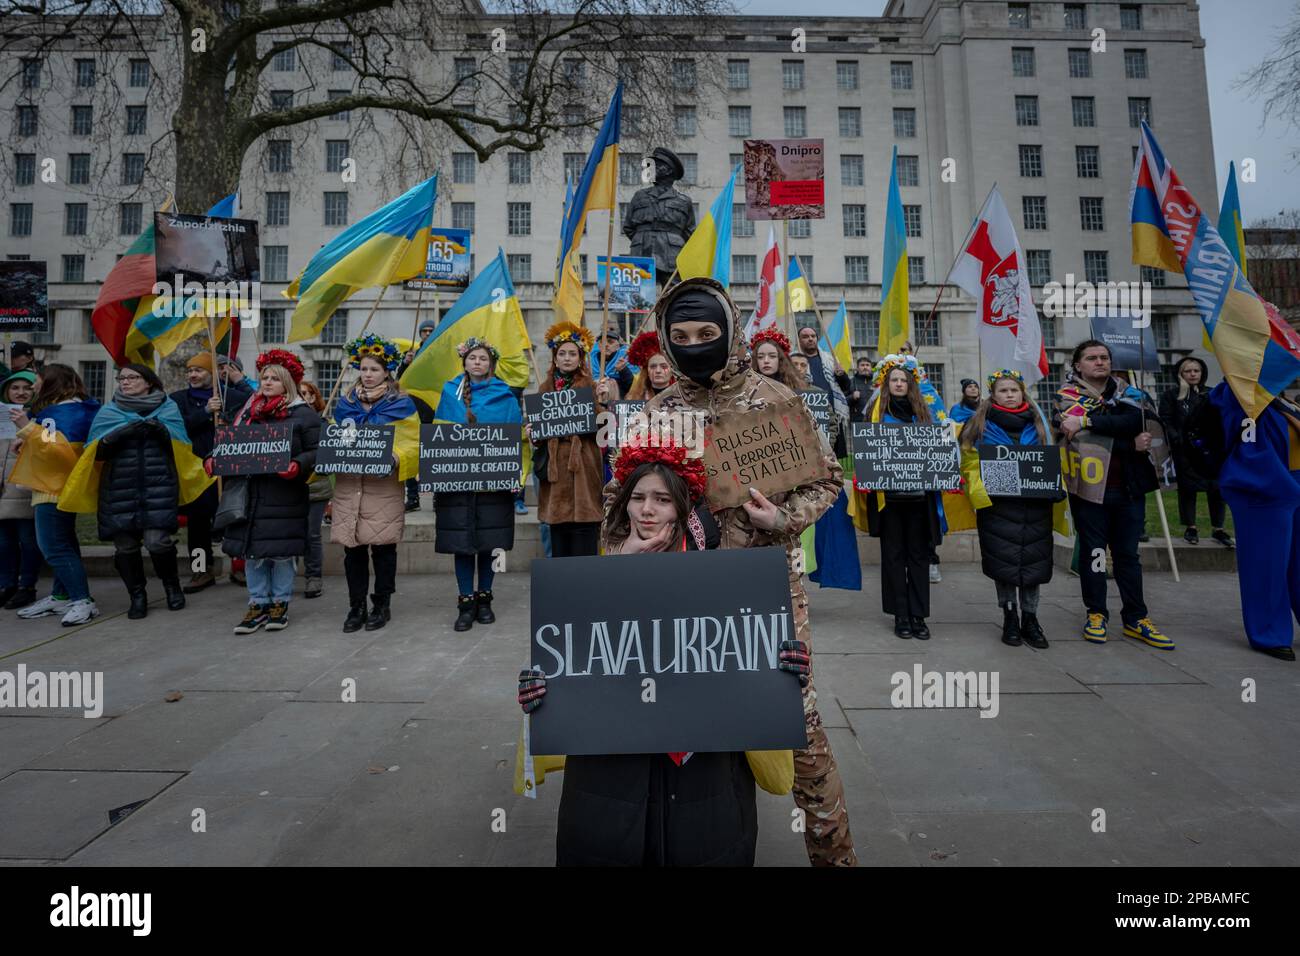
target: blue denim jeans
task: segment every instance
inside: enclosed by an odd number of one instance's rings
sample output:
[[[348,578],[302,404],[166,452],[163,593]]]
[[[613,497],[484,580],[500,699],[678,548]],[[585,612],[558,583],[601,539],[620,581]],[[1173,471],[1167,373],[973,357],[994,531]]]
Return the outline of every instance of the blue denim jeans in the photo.
[[[273,602],[288,603],[292,596],[295,577],[295,559],[290,557],[284,558],[246,558],[245,570],[250,604],[266,605]]]
[[[37,545],[34,519],[0,519],[0,588],[18,587],[23,588],[34,588],[42,561],[41,552]]]
[[[472,595],[475,591],[474,582],[476,564],[478,575],[478,590],[490,591],[494,580],[493,553],[484,551],[476,555],[462,554],[454,554],[454,567],[460,596]]]
[[[68,599],[74,601],[90,598],[89,588],[76,531],[76,514],[59,510],[56,503],[47,503],[34,506],[37,544],[46,561],[54,571],[55,579],[53,593],[66,595]]]

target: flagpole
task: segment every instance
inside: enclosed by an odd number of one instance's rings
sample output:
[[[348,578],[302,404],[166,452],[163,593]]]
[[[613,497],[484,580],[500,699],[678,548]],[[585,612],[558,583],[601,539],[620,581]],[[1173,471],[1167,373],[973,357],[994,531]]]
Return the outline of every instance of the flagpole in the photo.
[[[411,339],[412,345],[412,351],[417,350],[417,342],[421,311],[423,298],[425,289],[421,283],[417,298],[417,304],[415,312],[415,317]]]
[[[788,272],[789,257],[788,252],[788,219],[782,219],[782,264],[780,268],[785,269],[785,280],[782,284],[782,296],[787,326],[787,332],[792,342],[797,340],[797,335],[794,327],[794,322],[790,307]]]
[[[386,293],[388,286],[384,285],[376,298],[364,324],[356,337],[362,337],[368,328],[382,299]],[[343,376],[342,367],[333,386],[329,397],[326,403],[326,409],[327,413],[332,406],[340,388]]]
[[[210,356],[212,364],[212,380],[214,388],[214,395],[222,396],[221,401],[224,409],[224,399],[222,391],[217,383],[219,366],[217,362],[217,351],[212,316],[205,315]],[[214,434],[219,425],[219,413],[215,411],[211,414],[213,418]],[[219,474],[216,479],[219,499],[223,492],[222,483],[222,478]],[[238,321],[233,315],[231,321]]]
[[[965,237],[959,246],[957,254],[952,261],[927,319],[927,323],[933,318],[943,294],[948,286],[952,270],[956,263],[958,258],[968,246],[971,237],[977,229],[990,200],[998,185],[995,181],[971,224]],[[977,333],[976,342],[979,352],[982,375],[982,345],[980,344],[977,326]],[[919,359],[919,346],[915,346],[914,355]],[[920,338],[918,329],[917,339]]]
[[[1171,568],[1176,584],[1181,582],[1163,499],[1163,490],[1160,486],[1159,475],[1157,475],[1158,480],[1155,492],[1157,507],[1162,527],[1170,560]],[[1145,338],[1146,329],[1143,328],[1139,345],[1140,365],[1140,383],[1139,390],[1143,392],[1139,401],[1140,410],[1142,415],[1142,431],[1146,432],[1147,425],[1145,383],[1146,385]],[[1148,458],[1150,458],[1150,452],[1148,447]]]
[[[612,278],[612,249],[613,239],[614,209],[610,208],[609,212],[607,234],[606,275],[604,290],[602,332],[600,344],[601,352],[601,366],[599,378],[601,382],[607,378],[606,370],[609,357],[603,352],[604,344],[607,340],[609,324],[611,282]]]

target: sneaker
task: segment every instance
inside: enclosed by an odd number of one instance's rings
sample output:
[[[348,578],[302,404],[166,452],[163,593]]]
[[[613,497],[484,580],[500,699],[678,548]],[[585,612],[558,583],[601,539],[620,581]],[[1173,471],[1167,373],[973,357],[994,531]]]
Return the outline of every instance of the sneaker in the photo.
[[[942,580],[939,564],[929,564],[929,583],[940,583]]]
[[[517,515],[525,515],[529,512],[527,506],[523,500],[516,499],[514,503],[514,510]]]
[[[304,597],[309,599],[313,598],[317,598],[321,596],[323,589],[321,578],[317,577],[307,577],[305,581]]]
[[[266,624],[266,631],[276,631],[281,630],[287,627],[289,622],[288,615],[288,602],[275,602],[270,605],[268,617]]]
[[[419,500],[411,501],[408,500],[405,504],[405,511],[408,513],[420,510],[420,504]]]
[[[216,578],[210,571],[200,572],[192,575],[189,581],[182,589],[184,594],[194,594],[216,584]]]
[[[1148,618],[1140,619],[1135,625],[1125,624],[1123,628],[1124,635],[1141,641],[1155,648],[1165,650],[1175,650],[1175,643],[1160,632]]]
[[[61,621],[62,625],[66,627],[82,625],[99,616],[100,612],[95,603],[91,598],[69,602]]]
[[[1194,527],[1189,527],[1185,530],[1184,539],[1188,544],[1195,545],[1199,545],[1199,537],[1198,530]]]
[[[1235,540],[1223,529],[1217,529],[1212,532],[1212,539],[1229,549],[1235,549]]]
[[[255,632],[267,623],[269,619],[269,613],[265,606],[253,604],[248,606],[245,616],[234,629],[235,634],[247,634]]]
[[[50,595],[16,611],[19,617],[25,619],[34,619],[46,616],[65,613],[71,602],[66,598],[61,598]]]
[[[1098,643],[1105,643],[1107,639],[1107,632],[1108,620],[1107,616],[1101,613],[1089,613],[1083,632],[1083,638],[1089,642]]]
[[[4,609],[13,610],[17,610],[25,607],[36,601],[36,593],[34,588],[19,588],[14,591],[12,595],[3,605]]]

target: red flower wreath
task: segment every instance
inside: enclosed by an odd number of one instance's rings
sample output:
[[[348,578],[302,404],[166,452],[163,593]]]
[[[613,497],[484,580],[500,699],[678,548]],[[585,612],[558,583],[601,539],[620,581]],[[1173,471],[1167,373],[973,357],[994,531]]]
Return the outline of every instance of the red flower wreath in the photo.
[[[640,334],[634,339],[626,354],[629,364],[640,367],[645,367],[650,359],[655,355],[662,353],[658,333],[654,331],[648,331]]]
[[[266,366],[272,364],[284,367],[290,374],[295,384],[301,383],[304,373],[304,366],[295,354],[283,349],[270,349],[258,356],[255,363],[257,371],[261,372]]]
[[[665,465],[687,483],[688,497],[693,504],[704,497],[707,485],[707,478],[702,460],[698,458],[688,459],[686,449],[670,440],[648,445],[647,439],[641,436],[634,436],[622,447],[613,467],[614,478],[623,485],[639,465],[657,462]]]
[[[755,352],[758,346],[765,342],[771,342],[789,357],[791,353],[791,344],[789,338],[772,326],[763,329],[755,333],[750,339],[750,351]]]

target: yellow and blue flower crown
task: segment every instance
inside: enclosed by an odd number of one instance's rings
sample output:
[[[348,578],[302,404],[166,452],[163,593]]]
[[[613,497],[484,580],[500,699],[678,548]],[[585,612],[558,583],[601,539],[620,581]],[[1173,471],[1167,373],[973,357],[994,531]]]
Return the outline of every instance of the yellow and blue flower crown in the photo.
[[[359,368],[360,362],[365,357],[372,357],[383,365],[391,372],[395,370],[401,362],[402,354],[395,344],[374,333],[368,333],[346,343],[343,348],[348,357],[350,368]]]
[[[873,378],[873,386],[878,388],[882,385],[889,372],[896,368],[900,368],[909,373],[919,384],[928,380],[927,375],[924,368],[914,355],[889,354],[881,359],[876,366]]]
[[[486,341],[477,337],[472,336],[455,347],[458,355],[463,359],[471,351],[475,349],[485,349],[489,354],[494,365],[500,360],[500,353],[495,347]]]
[[[559,346],[567,342],[573,342],[585,354],[590,353],[594,340],[591,331],[586,328],[567,321],[562,321],[554,324],[545,331],[544,340],[552,351],[557,350]]]
[[[1025,385],[1023,375],[1018,371],[1010,369],[1002,369],[990,374],[987,378],[987,382],[988,388],[991,393],[997,381],[1001,379],[1008,379],[1016,381],[1021,387],[1023,392]]]

